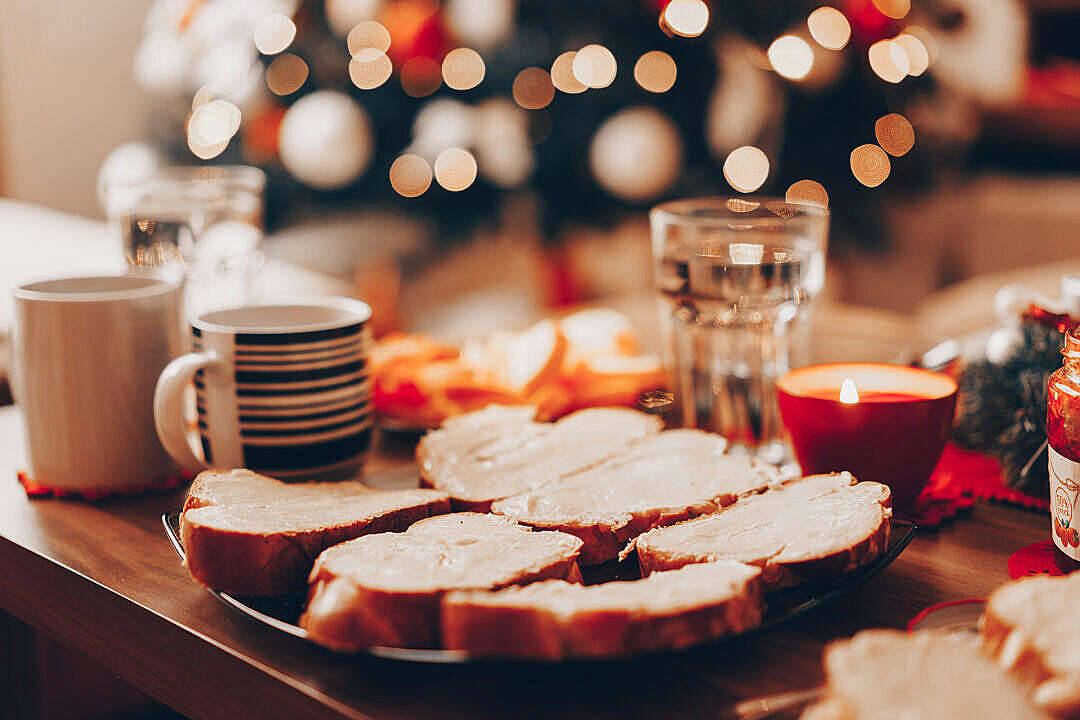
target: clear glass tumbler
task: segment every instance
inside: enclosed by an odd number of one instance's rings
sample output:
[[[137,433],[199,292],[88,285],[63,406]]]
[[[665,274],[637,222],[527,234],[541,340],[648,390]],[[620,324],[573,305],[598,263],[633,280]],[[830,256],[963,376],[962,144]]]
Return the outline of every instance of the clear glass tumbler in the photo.
[[[263,217],[266,176],[258,167],[234,166],[184,166],[164,168],[149,178],[131,183],[116,183],[106,186],[104,195],[107,215],[114,232],[121,238],[124,255],[133,270],[149,268],[172,268],[183,272],[187,281],[188,312],[197,314],[216,307],[237,306],[249,301],[253,276],[262,262]]]
[[[825,209],[767,198],[704,198],[665,203],[650,211],[656,286],[666,346],[665,359],[683,426],[705,429],[723,434],[736,448],[777,464],[789,458],[776,403],[775,379],[795,365],[809,360],[809,305],[823,291],[828,214]]]

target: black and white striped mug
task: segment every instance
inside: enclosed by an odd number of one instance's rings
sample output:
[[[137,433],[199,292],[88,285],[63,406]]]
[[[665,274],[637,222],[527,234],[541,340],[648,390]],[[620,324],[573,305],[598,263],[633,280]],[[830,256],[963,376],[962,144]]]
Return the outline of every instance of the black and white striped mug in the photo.
[[[159,376],[154,399],[155,424],[163,446],[186,469],[245,467],[284,480],[338,479],[359,473],[372,436],[371,384],[368,361],[371,338],[368,326],[371,310],[366,303],[346,298],[320,297],[273,304],[206,312],[192,322],[194,351],[171,362]],[[184,391],[194,379],[202,458],[190,443],[184,416]]]

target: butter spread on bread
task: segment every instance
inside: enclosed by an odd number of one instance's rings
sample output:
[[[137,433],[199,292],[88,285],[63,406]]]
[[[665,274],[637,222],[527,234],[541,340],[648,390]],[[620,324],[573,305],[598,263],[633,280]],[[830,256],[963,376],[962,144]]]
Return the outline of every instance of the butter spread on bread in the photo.
[[[415,521],[450,511],[447,495],[430,490],[377,491],[358,482],[288,484],[247,471],[210,471],[203,472],[194,480],[180,523],[188,570],[195,580],[210,588],[239,595],[274,595],[303,592],[314,559],[327,547],[368,533],[405,530]]]
[[[488,514],[458,513],[418,521],[405,532],[370,535],[332,547],[319,556],[310,575],[309,602],[300,622],[314,641],[336,649],[353,650],[376,646],[426,648],[441,647],[440,600],[447,591],[465,589],[491,589],[546,579],[582,579],[576,561],[582,541],[564,533],[534,531],[505,518]]]

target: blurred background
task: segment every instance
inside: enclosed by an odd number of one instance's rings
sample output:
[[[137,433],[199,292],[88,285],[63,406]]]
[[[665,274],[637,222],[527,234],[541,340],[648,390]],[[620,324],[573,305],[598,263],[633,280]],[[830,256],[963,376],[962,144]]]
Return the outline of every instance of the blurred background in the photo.
[[[973,278],[1080,259],[1080,43],[1080,4],[1066,0],[844,0],[835,3],[600,0],[586,3],[501,0],[104,0],[88,5],[50,0],[8,0],[0,13],[0,191],[6,197],[73,214],[103,218],[103,185],[134,180],[165,164],[253,164],[266,171],[267,254],[339,279],[381,299],[387,325],[442,329],[465,307],[493,315],[488,324],[521,324],[514,315],[644,289],[650,281],[646,210],[663,199],[714,194],[808,194],[828,202],[832,212],[828,296],[841,303],[880,308],[929,336],[951,335],[989,317],[984,294],[940,305],[940,291]],[[29,239],[8,234],[2,241],[16,253]],[[1033,275],[1051,296],[1056,281]]]

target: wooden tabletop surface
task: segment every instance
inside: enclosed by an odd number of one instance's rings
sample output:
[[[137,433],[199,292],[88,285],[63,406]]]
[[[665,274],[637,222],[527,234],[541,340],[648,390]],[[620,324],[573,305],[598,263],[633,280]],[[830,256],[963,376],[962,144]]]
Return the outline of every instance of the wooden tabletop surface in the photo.
[[[160,514],[180,506],[184,492],[96,504],[56,500],[28,500],[14,477],[22,458],[21,421],[15,408],[0,409],[0,608],[100,661],[135,686],[193,719],[210,720],[239,718],[367,718],[408,719],[504,717],[589,718],[715,717],[721,708],[739,699],[814,686],[821,681],[820,656],[824,642],[873,626],[903,627],[924,606],[952,599],[983,596],[1007,579],[1006,561],[1012,550],[1048,537],[1048,520],[1042,513],[984,504],[938,531],[920,533],[898,560],[867,584],[838,601],[763,636],[688,651],[621,662],[545,666],[491,662],[472,665],[418,665],[363,656],[342,656],[272,631],[228,608],[190,580],[162,532]],[[410,446],[378,447],[370,464],[372,471],[408,465]]]

